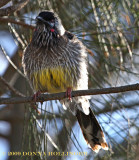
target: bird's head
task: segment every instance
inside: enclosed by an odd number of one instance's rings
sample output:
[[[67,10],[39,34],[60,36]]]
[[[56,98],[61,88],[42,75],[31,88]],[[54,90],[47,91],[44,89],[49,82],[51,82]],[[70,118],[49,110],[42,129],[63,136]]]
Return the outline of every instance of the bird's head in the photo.
[[[43,11],[41,12],[40,12],[38,16],[36,18],[37,22],[37,26],[40,26],[38,27],[42,26],[42,28],[43,28],[48,32],[53,32],[55,36],[56,35],[62,36],[65,32],[65,30],[62,24],[60,19],[59,18],[55,13],[48,11]]]

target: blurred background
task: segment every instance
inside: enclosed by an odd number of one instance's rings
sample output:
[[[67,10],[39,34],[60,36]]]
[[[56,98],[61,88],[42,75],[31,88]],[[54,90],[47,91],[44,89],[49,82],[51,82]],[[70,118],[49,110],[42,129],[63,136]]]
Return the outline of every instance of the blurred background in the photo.
[[[3,97],[31,96],[33,93],[23,73],[21,62],[23,51],[28,44],[30,42],[35,24],[35,18],[41,10],[50,10],[56,12],[61,19],[65,29],[76,35],[83,43],[87,47],[88,53],[89,88],[100,88],[133,84],[139,82],[139,27],[139,3],[135,0],[47,0],[0,0],[0,86],[0,96]],[[138,160],[139,156],[139,91],[134,91],[117,94],[103,95],[92,96],[90,102],[93,110],[104,131],[109,148],[109,152],[101,150],[98,154],[94,153],[88,146],[85,141],[75,117],[70,112],[63,110],[59,101],[52,101],[42,104],[38,104],[38,108],[41,113],[40,115],[32,108],[33,104],[18,104],[0,105],[0,160],[59,160],[63,159],[70,160]],[[42,152],[34,157],[30,155],[26,156],[21,153],[25,152]],[[55,152],[66,153],[64,156],[56,156],[51,154]],[[12,155],[13,152],[19,152],[18,155]]]

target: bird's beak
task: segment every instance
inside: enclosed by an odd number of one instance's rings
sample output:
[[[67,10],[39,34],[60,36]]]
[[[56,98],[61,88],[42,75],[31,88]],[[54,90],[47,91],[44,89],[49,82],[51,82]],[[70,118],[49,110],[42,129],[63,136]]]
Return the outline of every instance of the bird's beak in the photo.
[[[37,15],[36,20],[39,22],[41,22],[52,28],[54,25],[51,23],[43,19],[42,17],[38,16]]]

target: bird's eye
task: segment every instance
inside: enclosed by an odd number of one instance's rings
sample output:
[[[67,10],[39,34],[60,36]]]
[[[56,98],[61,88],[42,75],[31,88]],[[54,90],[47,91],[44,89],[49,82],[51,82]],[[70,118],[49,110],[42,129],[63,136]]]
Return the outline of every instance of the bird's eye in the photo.
[[[49,22],[54,23],[55,20],[53,19]]]

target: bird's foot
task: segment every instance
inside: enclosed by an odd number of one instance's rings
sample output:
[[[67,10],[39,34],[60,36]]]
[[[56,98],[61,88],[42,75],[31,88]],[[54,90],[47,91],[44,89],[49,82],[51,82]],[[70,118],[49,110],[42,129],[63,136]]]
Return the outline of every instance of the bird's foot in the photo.
[[[68,87],[66,91],[66,96],[72,103],[72,88],[70,87]]]
[[[40,113],[37,108],[36,105],[37,98],[40,97],[41,93],[42,92],[38,91],[32,96],[33,101],[34,99],[35,105],[33,107],[37,112],[39,115]],[[44,101],[40,102],[42,106],[43,102]]]
[[[39,92],[38,90],[33,96],[32,98],[36,104],[37,99],[41,94],[40,90]]]

